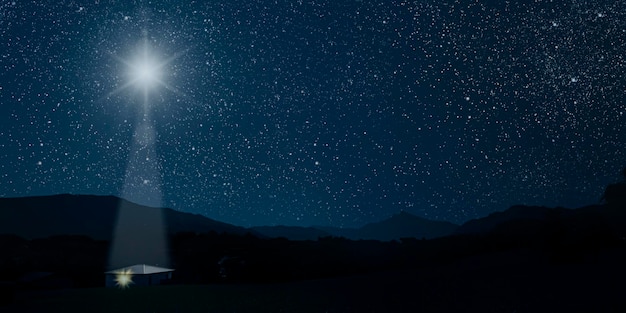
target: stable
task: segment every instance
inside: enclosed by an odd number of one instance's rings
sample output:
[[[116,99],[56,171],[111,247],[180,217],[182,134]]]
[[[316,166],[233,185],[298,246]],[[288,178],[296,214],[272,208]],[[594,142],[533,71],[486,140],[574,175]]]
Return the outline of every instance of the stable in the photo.
[[[125,288],[131,285],[138,286],[147,286],[163,284],[172,279],[172,273],[174,269],[163,268],[144,264],[138,264],[105,272],[105,287],[118,287]]]

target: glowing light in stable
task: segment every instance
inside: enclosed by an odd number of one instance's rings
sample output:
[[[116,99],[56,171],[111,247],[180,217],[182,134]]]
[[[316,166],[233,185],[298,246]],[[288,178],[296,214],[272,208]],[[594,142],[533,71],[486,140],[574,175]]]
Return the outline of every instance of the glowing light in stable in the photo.
[[[132,279],[133,274],[131,270],[127,270],[123,270],[118,273],[117,274],[115,278],[116,285],[120,288],[123,289],[127,288],[132,284],[134,283]]]

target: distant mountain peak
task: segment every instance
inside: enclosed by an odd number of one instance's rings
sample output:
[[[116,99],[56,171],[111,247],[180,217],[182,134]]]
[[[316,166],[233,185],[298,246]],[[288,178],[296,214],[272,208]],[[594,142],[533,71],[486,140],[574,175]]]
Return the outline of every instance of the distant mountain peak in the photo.
[[[527,220],[544,221],[562,214],[565,212],[570,212],[573,210],[562,208],[563,207],[552,208],[541,206],[534,206],[514,205],[506,210],[490,213],[488,216],[471,220],[460,226],[457,230],[457,234],[487,233],[503,223],[511,221]]]
[[[402,210],[397,213],[392,215],[391,218],[417,218],[419,217],[415,215],[403,210]]]
[[[433,238],[445,236],[453,234],[458,226],[449,222],[433,221],[417,216],[405,211],[401,211],[384,220],[368,224],[360,228],[312,227],[314,228],[296,227],[287,228],[279,226],[269,227],[257,227],[253,229],[269,237],[284,237],[290,239],[300,240],[305,237],[308,240],[314,240],[324,236],[331,236],[342,237],[353,240],[374,240],[385,241],[398,240],[402,238]]]

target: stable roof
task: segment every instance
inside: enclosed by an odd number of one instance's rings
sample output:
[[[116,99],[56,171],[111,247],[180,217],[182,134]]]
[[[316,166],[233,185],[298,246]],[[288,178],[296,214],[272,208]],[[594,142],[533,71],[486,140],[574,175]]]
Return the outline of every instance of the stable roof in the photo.
[[[174,269],[171,269],[153,266],[148,265],[144,264],[139,264],[130,266],[109,271],[104,274],[119,274],[125,272],[129,272],[129,271],[133,274],[137,275],[146,274],[152,274],[170,272],[174,271]]]

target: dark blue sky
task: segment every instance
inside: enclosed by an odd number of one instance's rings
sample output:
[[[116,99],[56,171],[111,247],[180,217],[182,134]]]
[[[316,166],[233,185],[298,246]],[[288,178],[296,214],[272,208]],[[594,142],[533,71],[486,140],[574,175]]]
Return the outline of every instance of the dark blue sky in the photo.
[[[529,5],[495,1],[320,1],[101,1],[1,1],[0,11],[0,196],[24,196],[62,193],[119,195],[141,203],[165,206],[244,226],[270,224],[356,226],[385,218],[402,210],[433,219],[460,222],[517,204],[576,207],[598,202],[605,185],[618,179],[618,174],[626,162],[626,102],[626,3],[619,1],[537,1]],[[146,94],[135,84],[129,84],[128,67],[143,45],[150,46],[150,55],[161,61],[162,78]]]

